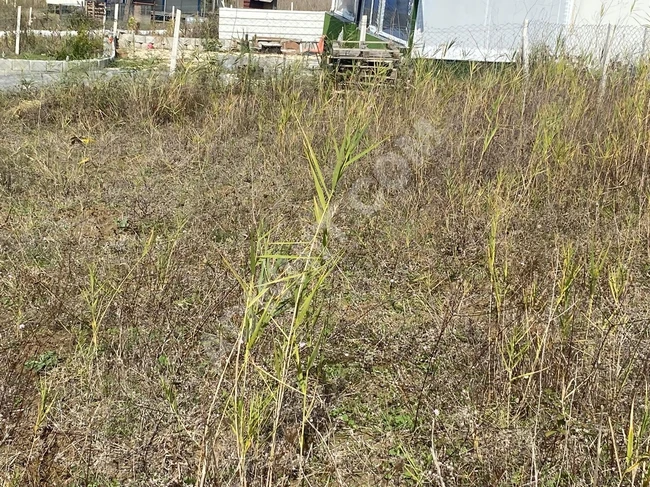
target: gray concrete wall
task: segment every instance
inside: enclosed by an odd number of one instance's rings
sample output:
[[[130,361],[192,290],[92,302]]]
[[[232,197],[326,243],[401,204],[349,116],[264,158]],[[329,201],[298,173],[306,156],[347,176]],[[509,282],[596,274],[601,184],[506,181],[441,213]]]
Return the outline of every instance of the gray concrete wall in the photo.
[[[135,40],[135,49],[146,49],[149,44],[153,45],[153,49],[162,49],[171,50],[173,38],[164,36],[156,36],[142,35],[127,33],[120,33],[119,38],[119,48],[131,48]],[[179,38],[179,49],[186,50],[198,50],[202,49],[202,40],[197,38]]]
[[[74,69],[84,69],[89,70],[105,68],[112,59],[107,57],[99,59],[74,61],[33,60],[17,59],[0,59],[0,73],[14,73],[18,72],[27,73],[58,73],[68,71]]]

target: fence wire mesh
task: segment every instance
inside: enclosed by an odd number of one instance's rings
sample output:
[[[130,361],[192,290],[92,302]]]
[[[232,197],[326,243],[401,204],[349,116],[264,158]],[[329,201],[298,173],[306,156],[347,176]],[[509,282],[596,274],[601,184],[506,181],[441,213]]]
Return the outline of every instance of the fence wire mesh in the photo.
[[[567,25],[538,21],[530,21],[527,28],[528,44],[531,54],[542,52],[555,56],[564,56],[583,60],[590,63],[601,63],[605,52],[609,46],[609,60],[613,63],[631,63],[636,62],[648,54],[650,39],[650,28],[645,26],[611,25]],[[426,29],[415,33],[413,52],[414,56],[454,60],[496,61],[514,61],[521,56],[525,33],[523,24],[503,24],[495,26],[459,26],[441,29]]]

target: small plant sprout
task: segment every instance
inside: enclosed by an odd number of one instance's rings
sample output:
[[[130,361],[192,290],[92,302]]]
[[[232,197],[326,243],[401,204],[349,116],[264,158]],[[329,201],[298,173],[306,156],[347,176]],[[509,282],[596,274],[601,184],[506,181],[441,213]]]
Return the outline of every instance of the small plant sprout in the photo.
[[[45,424],[54,405],[57,397],[57,393],[52,391],[51,386],[46,377],[41,377],[39,383],[38,390],[39,394],[38,399],[38,405],[37,414],[34,426],[34,434],[37,434],[41,427]]]
[[[273,229],[265,229],[263,222],[251,238],[248,262],[249,277],[241,276],[230,262],[223,261],[236,278],[244,294],[245,304],[238,340],[231,353],[233,372],[236,379],[228,395],[227,408],[223,414],[230,419],[238,453],[238,473],[241,485],[246,485],[246,475],[249,455],[257,453],[262,429],[270,429],[270,462],[276,457],[283,412],[287,395],[299,395],[301,404],[301,421],[295,440],[301,455],[306,451],[306,430],[316,403],[314,370],[318,365],[321,346],[325,331],[320,321],[321,308],[320,295],[340,258],[328,256],[328,227],[331,207],[341,180],[351,165],[371,152],[378,144],[362,149],[361,144],[367,127],[349,123],[340,142],[334,144],[335,164],[329,181],[325,178],[320,161],[308,136],[303,132],[304,148],[314,186],[313,211],[314,230],[309,241],[286,242],[273,240]],[[262,352],[273,356],[273,369],[268,371],[258,365],[255,357]],[[269,469],[266,485],[274,485],[273,470]],[[220,380],[214,396],[215,400],[220,394]],[[205,463],[199,471],[200,478],[204,478]]]
[[[115,284],[109,282],[103,283],[99,277],[97,267],[93,265],[90,266],[88,272],[88,283],[82,290],[82,297],[86,305],[89,318],[89,323],[91,334],[91,345],[93,353],[97,353],[99,345],[99,335],[102,324],[112,304],[121,291],[123,287],[138,266],[149,253],[155,241],[156,236],[152,230],[139,258],[128,270],[125,276]]]

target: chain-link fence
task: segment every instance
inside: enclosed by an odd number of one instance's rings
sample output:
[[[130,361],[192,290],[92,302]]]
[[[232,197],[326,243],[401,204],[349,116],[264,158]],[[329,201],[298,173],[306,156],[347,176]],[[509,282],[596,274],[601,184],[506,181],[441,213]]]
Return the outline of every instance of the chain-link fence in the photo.
[[[513,24],[507,24],[496,26],[468,26],[431,29],[416,33],[414,37],[414,47],[413,52],[416,56],[440,59],[459,60],[494,61],[511,61],[515,59],[516,54],[520,49],[522,37],[522,26]]]
[[[415,33],[413,56],[453,60],[464,60],[504,62],[517,60],[521,56],[523,46],[527,45],[530,53],[544,52],[553,56],[565,56],[594,64],[602,62],[606,51],[609,51],[608,60],[615,63],[632,63],[647,55],[650,48],[650,27],[643,26],[611,25],[566,25],[537,21],[530,21],[525,29],[523,24],[507,24],[492,26],[460,26],[441,29],[428,29]]]
[[[211,5],[210,0],[179,0],[174,2],[158,0],[147,4],[133,3],[126,4],[121,0],[107,0],[105,4],[105,25],[102,16],[96,17],[97,29],[102,25],[109,31],[113,30],[114,12],[118,8],[118,30],[127,30],[133,34],[152,35],[170,37],[173,31],[172,10],[178,10],[176,3],[182,7],[181,37],[201,38],[200,46],[208,50],[250,48],[265,52],[290,53],[321,53],[326,45],[322,39],[324,32],[333,40],[344,40],[353,45],[359,42],[361,28],[353,22],[349,22],[340,17],[326,15],[326,11],[315,11],[218,8],[214,15],[200,16],[202,5]],[[464,25],[436,28],[418,27],[413,35],[412,56],[449,60],[463,60],[497,62],[511,62],[540,54],[555,57],[567,57],[592,66],[603,66],[605,61],[616,64],[634,63],[650,53],[650,27],[639,25],[567,25],[536,20],[530,22],[490,25]],[[368,24],[366,47],[382,47],[388,40],[405,49],[410,41],[410,20],[399,15],[377,14],[371,9],[370,16],[363,14]],[[12,34],[16,24],[16,10],[12,7],[5,7],[0,13],[4,13],[7,35]],[[147,41],[139,44],[155,50],[160,43]],[[34,22],[33,28],[41,27]]]

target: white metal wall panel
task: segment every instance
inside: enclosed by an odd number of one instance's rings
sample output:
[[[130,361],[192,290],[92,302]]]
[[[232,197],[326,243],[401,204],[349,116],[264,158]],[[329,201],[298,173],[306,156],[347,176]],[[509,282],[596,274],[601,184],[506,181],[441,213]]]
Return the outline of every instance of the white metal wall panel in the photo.
[[[422,0],[418,10],[413,55],[443,59],[487,61],[512,61],[521,47],[521,30],[525,20],[552,25],[565,24],[570,0]]]
[[[607,24],[622,25],[646,25],[650,23],[650,0],[574,0],[573,5],[571,22],[575,24],[584,25],[584,24],[595,25]]]
[[[300,42],[317,42],[323,34],[325,12],[297,11],[254,9],[241,9],[221,8],[219,12],[219,36],[220,40],[242,39],[246,34],[250,36],[265,37],[292,40]]]
[[[414,55],[443,59],[489,61],[511,61],[521,39],[519,32],[525,19],[530,16],[542,16],[554,21],[560,5],[565,0],[539,0],[532,2],[517,0],[423,0],[420,5],[416,26]]]
[[[68,6],[79,7],[83,7],[85,4],[84,0],[46,0],[46,4],[51,5]]]
[[[507,24],[521,24],[525,19],[558,23],[563,22],[566,9],[567,0],[437,0],[422,0],[419,12],[423,29],[448,28],[458,26],[474,25],[493,26]]]
[[[650,51],[650,0],[423,0],[418,12],[413,52],[413,56],[453,60],[494,61],[514,61],[521,51],[523,23],[526,18],[529,22],[528,35],[530,49],[545,49],[552,54],[562,54],[587,60],[595,65],[599,65],[611,25],[610,59],[614,62],[627,62],[637,60]]]

